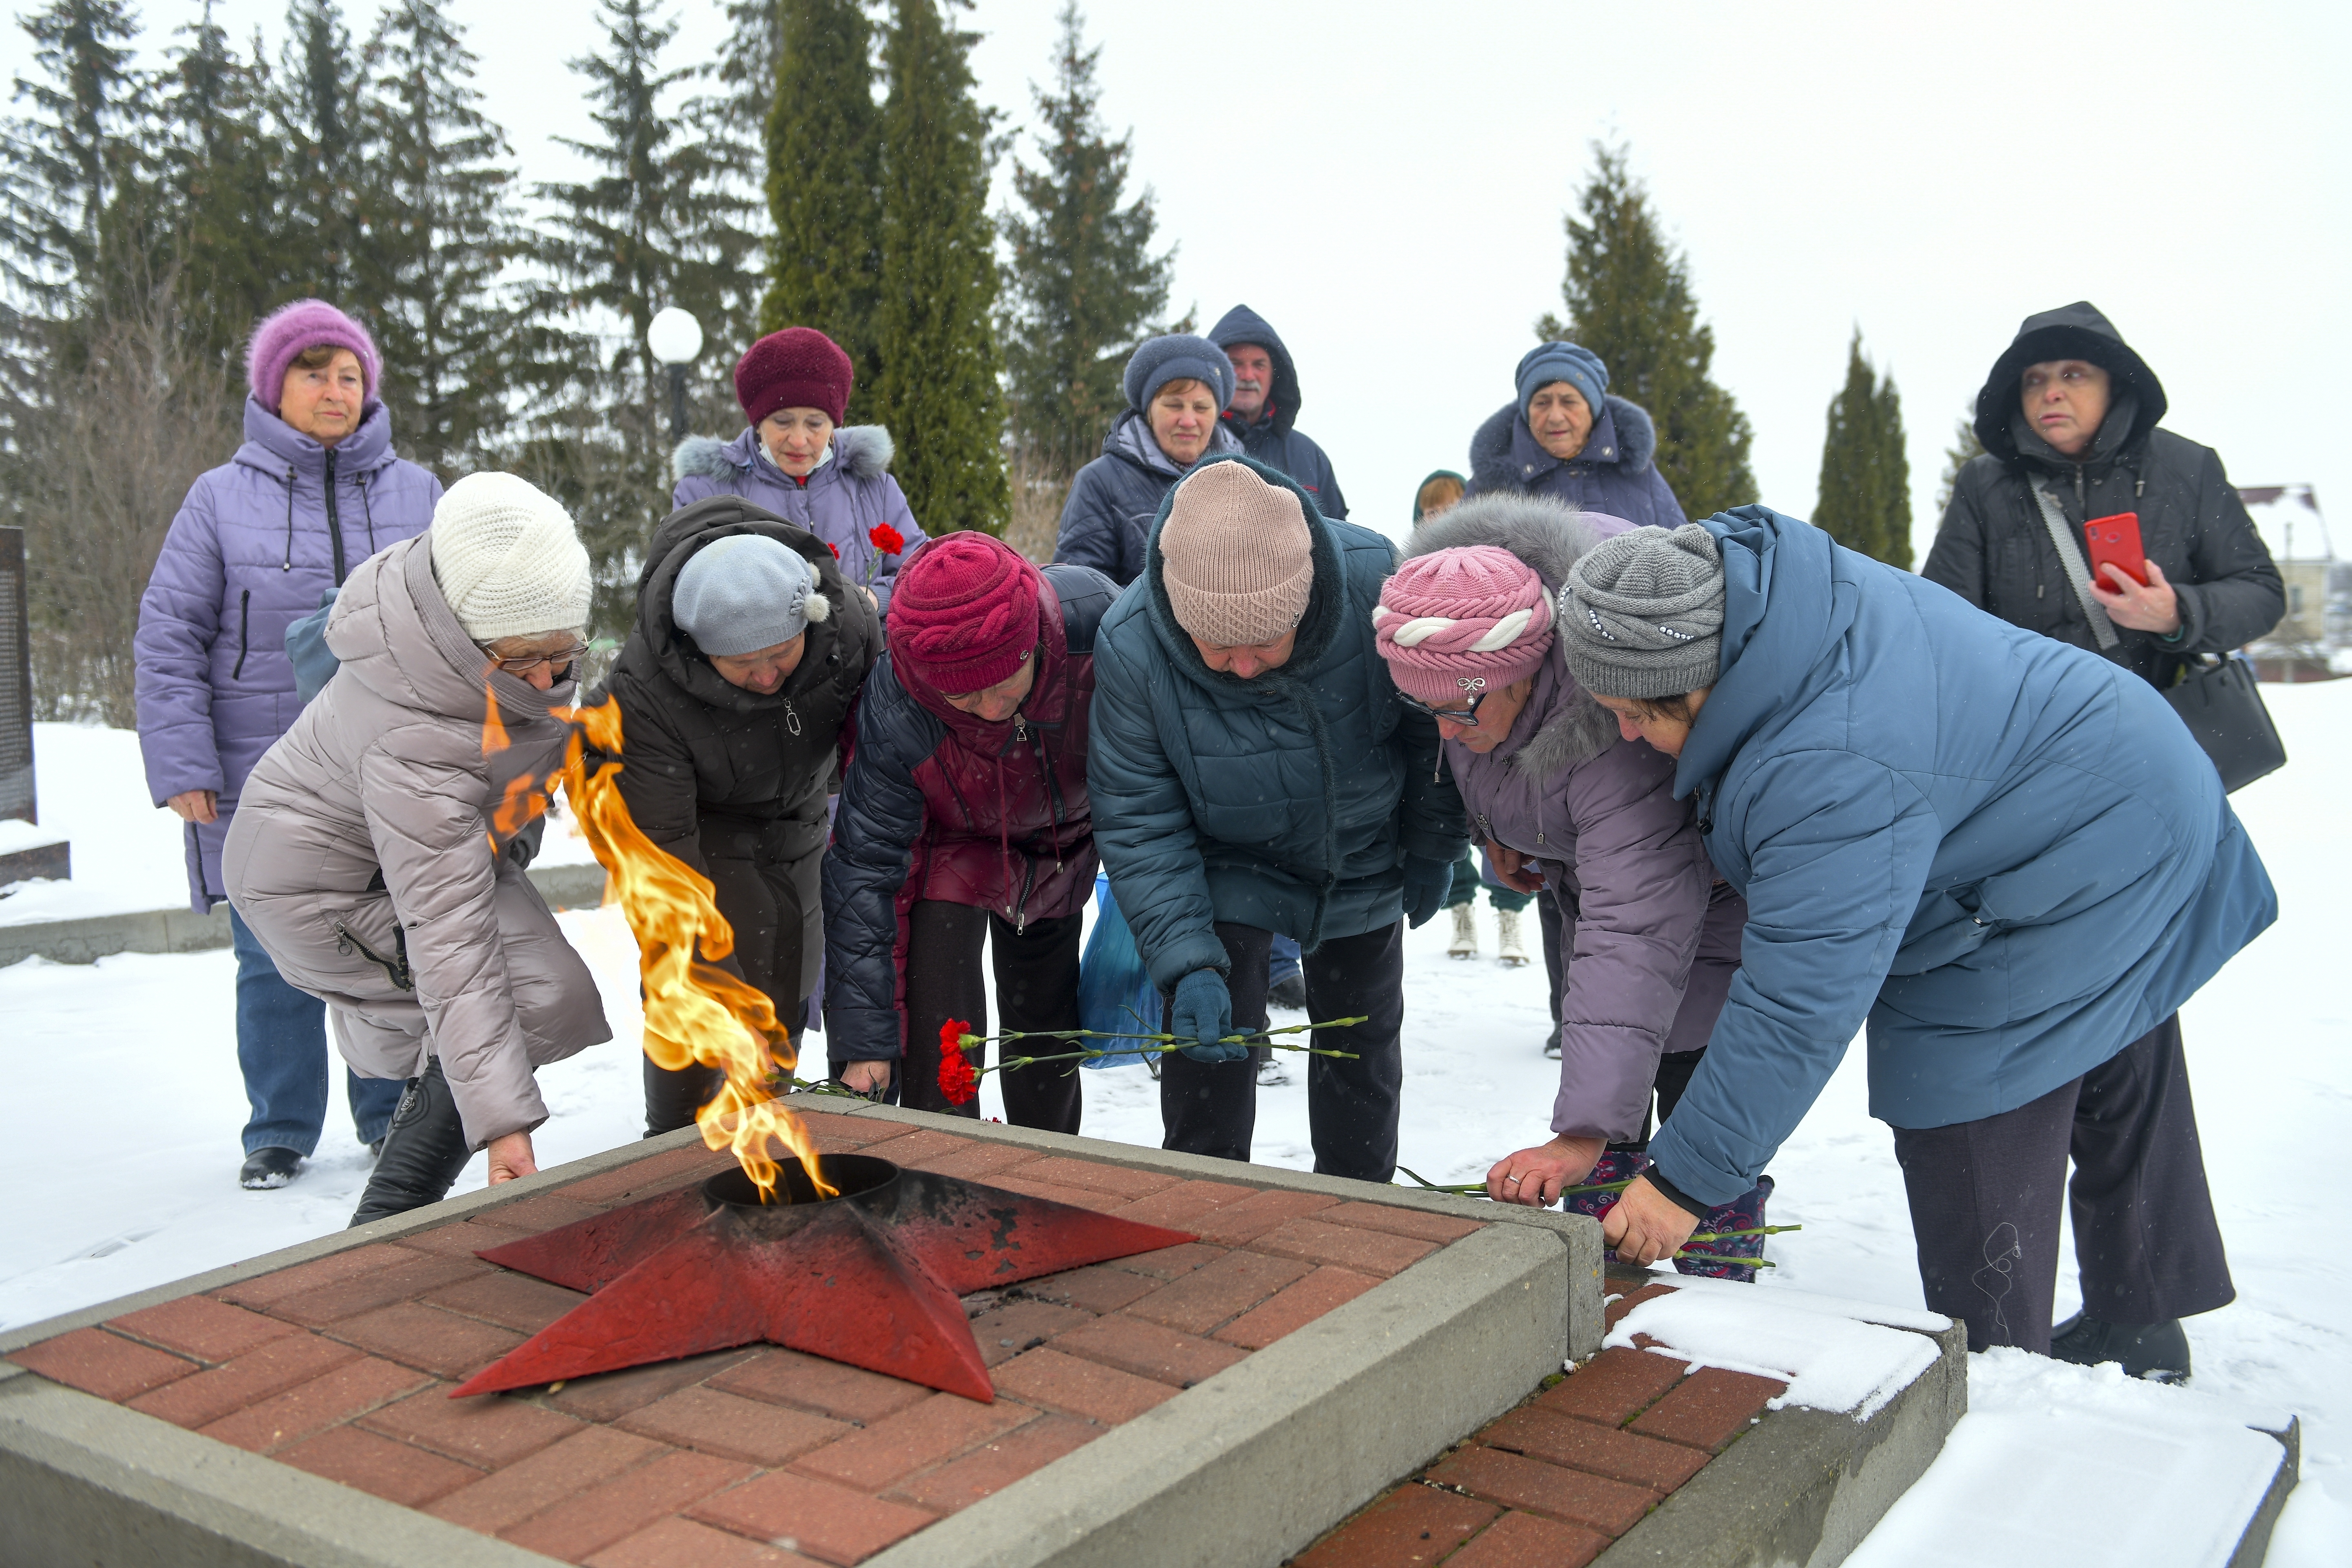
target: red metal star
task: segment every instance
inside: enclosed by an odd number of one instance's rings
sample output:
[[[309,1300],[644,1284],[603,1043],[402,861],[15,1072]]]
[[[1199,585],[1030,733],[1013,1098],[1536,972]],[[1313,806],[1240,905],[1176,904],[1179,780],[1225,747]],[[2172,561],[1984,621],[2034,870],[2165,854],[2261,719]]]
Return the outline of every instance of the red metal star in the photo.
[[[1193,1236],[852,1154],[824,1157],[822,1173],[842,1195],[820,1202],[797,1163],[782,1167],[794,1201],[763,1207],[740,1171],[478,1254],[486,1260],[591,1295],[591,1299],[453,1391],[459,1397],[574,1378],[763,1341],[992,1403],[994,1390],[958,1298],[963,1294],[1195,1240]]]

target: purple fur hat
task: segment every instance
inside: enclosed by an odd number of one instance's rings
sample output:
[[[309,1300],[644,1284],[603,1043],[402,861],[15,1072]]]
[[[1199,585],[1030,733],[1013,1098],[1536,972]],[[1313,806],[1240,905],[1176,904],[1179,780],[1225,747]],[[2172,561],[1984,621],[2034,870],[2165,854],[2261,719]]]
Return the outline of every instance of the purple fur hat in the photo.
[[[289,303],[264,319],[255,330],[247,350],[248,384],[256,402],[277,413],[288,368],[298,356],[314,346],[329,345],[351,351],[358,359],[362,372],[364,405],[373,405],[376,400],[381,360],[370,335],[361,324],[324,300],[307,299]]]

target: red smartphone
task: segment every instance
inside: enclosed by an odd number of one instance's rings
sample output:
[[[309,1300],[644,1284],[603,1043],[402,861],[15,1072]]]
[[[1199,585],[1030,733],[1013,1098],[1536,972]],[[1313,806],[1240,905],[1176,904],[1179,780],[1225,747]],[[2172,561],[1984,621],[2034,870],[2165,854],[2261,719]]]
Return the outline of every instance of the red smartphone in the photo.
[[[2143,587],[2148,581],[2137,512],[2126,512],[2088,520],[2084,525],[2092,579],[2100,587],[2112,591],[2113,585],[2101,569],[2105,564],[2113,563]]]

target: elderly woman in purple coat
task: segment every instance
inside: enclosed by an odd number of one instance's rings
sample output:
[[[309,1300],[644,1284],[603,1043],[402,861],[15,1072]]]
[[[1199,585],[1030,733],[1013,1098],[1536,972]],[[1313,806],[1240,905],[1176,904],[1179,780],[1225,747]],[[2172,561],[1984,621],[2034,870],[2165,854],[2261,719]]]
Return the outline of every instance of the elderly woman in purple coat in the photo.
[[[1713,873],[1687,803],[1673,795],[1675,760],[1621,735],[1615,719],[1576,683],[1556,645],[1553,597],[1583,551],[1633,526],[1622,518],[1577,511],[1550,498],[1506,493],[1465,501],[1416,530],[1375,611],[1380,647],[1404,702],[1436,718],[1447,763],[1491,863],[1507,885],[1558,900],[1571,943],[1559,996],[1560,1076],[1549,1142],[1517,1151],[1495,1164],[1487,1187],[1496,1200],[1549,1205],[1570,1187],[1632,1175],[1643,1166],[1654,1098],[1662,1122],[1695,1071],[1738,968],[1746,903]],[[1759,1224],[1769,1177],[1705,1226],[1710,1233]],[[1750,1240],[1694,1247],[1748,1257],[1761,1249]],[[1749,1277],[1737,1266],[1696,1262],[1683,1270]],[[1607,1209],[1613,1193],[1572,1199],[1584,1212]]]
[[[886,613],[890,587],[902,556],[926,537],[888,468],[896,452],[890,433],[880,426],[842,426],[855,376],[850,357],[824,332],[794,326],[762,337],[745,353],[734,371],[734,385],[749,426],[730,442],[699,437],[682,441],[674,454],[674,507],[680,509],[715,495],[733,494],[809,531],[832,548],[847,580],[865,588]]]
[[[135,644],[138,727],[151,796],[184,819],[192,905],[200,913],[224,900],[220,855],[245,778],[303,708],[284,639],[289,625],[311,613],[362,559],[425,530],[444,487],[433,474],[394,455],[389,415],[376,397],[382,363],[367,331],[327,302],[307,299],[286,306],[259,323],[248,347],[243,444],[228,463],[197,477],[170,529],[142,600]],[[236,1018],[239,1058],[250,1105],[240,1181],[247,1188],[282,1187],[317,1147],[327,1110],[329,1060],[322,1004],[287,984],[233,909],[230,926],[238,964]],[[380,1145],[402,1084],[350,1077],[346,1094],[362,1142]]]

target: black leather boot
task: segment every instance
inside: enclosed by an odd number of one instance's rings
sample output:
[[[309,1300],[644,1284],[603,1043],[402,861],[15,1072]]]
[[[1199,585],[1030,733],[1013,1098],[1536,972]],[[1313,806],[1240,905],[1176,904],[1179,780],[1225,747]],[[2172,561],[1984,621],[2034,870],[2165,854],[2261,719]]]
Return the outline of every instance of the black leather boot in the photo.
[[[392,1118],[381,1152],[351,1224],[354,1226],[441,1201],[471,1157],[454,1098],[446,1083],[440,1060],[435,1057],[420,1078],[410,1080]]]
[[[646,1114],[646,1138],[652,1138],[695,1123],[696,1112],[716,1094],[723,1080],[723,1072],[715,1067],[696,1063],[680,1069],[664,1069],[648,1058],[644,1060],[644,1082]]]
[[[2179,1319],[2141,1325],[2110,1323],[2079,1314],[2054,1328],[2051,1353],[2055,1360],[2088,1366],[2116,1361],[2129,1377],[2169,1384],[2187,1384],[2191,1371],[2190,1346]]]

